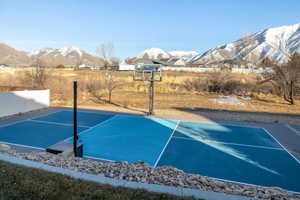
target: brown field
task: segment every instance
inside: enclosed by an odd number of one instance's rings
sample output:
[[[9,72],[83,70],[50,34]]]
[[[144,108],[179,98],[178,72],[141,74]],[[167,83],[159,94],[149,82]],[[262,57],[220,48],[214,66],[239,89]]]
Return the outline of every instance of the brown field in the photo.
[[[46,72],[47,80],[46,78],[45,87],[50,89],[51,93],[51,102],[52,106],[71,106],[72,102],[72,81],[77,80],[79,85],[79,107],[92,108],[106,110],[110,110],[134,112],[146,112],[148,104],[147,85],[149,83],[138,81],[133,81],[132,76],[132,72],[112,72],[113,79],[118,86],[112,93],[112,104],[107,103],[107,92],[104,79],[108,76],[104,71],[89,71],[83,70],[77,71],[62,69],[51,69]],[[263,94],[259,92],[247,92],[246,96],[252,97],[244,106],[228,105],[215,103],[212,99],[224,95],[205,91],[199,91],[189,90],[184,87],[185,80],[196,80],[205,84],[210,73],[171,72],[164,72],[163,81],[155,84],[155,108],[159,112],[179,110],[187,108],[198,108],[218,110],[242,111],[272,113],[300,114],[300,102],[298,98],[295,105],[290,105],[284,101],[281,97],[271,94]],[[0,71],[0,91],[16,90],[20,90],[27,88],[40,87],[32,85],[25,73],[31,69],[12,70]],[[226,80],[234,80],[240,83],[247,84],[247,87],[256,87],[256,82],[260,77],[255,74],[243,74],[224,72]],[[86,88],[91,84],[94,89],[101,98],[97,99],[93,98]],[[269,85],[264,86],[269,89]],[[238,98],[243,98],[239,95]]]

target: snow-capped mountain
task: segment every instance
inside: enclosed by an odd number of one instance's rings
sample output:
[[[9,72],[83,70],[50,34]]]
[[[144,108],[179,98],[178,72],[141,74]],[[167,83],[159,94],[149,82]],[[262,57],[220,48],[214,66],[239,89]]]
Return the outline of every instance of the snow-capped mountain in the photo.
[[[295,53],[300,53],[300,23],[294,25],[288,26],[284,26],[273,28],[266,29],[249,36],[240,39],[232,43],[226,44],[221,46],[214,49],[209,50],[202,54],[194,57],[190,62],[192,64],[205,64],[223,61],[228,60],[246,61],[254,63],[259,63],[262,59],[267,57],[274,61],[279,63],[283,63],[287,62],[289,56]]]
[[[147,49],[138,55],[137,58],[143,58],[159,60],[160,59],[168,59],[172,56],[169,53],[161,49],[157,48],[149,48],[151,49]]]
[[[174,57],[178,59],[174,64],[175,65],[184,65],[192,60],[195,56],[199,55],[199,53],[195,51],[170,51],[169,54],[170,54]]]
[[[194,57],[199,54],[195,51],[172,51],[168,52],[158,48],[149,48],[151,49],[147,49],[138,55],[135,59],[146,58],[144,59],[158,60],[163,61],[172,65],[184,65],[188,62]]]
[[[55,49],[57,48],[44,48],[29,54],[31,58],[39,58],[43,61],[47,63],[47,65],[50,65],[55,66],[60,64],[68,66],[69,65],[85,64],[90,65],[100,65],[102,64],[102,60],[97,57],[90,54],[84,51],[77,47],[71,46],[70,47],[66,47]]]
[[[198,55],[199,53],[195,51],[169,51],[171,52],[167,52],[171,55],[175,57],[185,59],[187,60],[192,58]]]
[[[59,56],[70,57],[68,56],[75,57],[73,56],[81,57],[84,52],[77,47],[71,46],[69,47],[64,47],[59,49],[51,48],[44,48],[34,52],[29,55],[34,56],[46,56],[51,54],[55,56]]]

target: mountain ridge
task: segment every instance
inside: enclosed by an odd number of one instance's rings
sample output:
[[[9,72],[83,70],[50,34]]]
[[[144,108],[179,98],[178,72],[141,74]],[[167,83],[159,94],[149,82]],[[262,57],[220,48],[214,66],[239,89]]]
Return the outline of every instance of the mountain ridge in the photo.
[[[214,62],[228,60],[232,60],[249,61],[253,63],[259,63],[263,59],[267,57],[274,61],[279,63],[283,63],[287,62],[289,56],[295,53],[300,53],[300,23],[292,25],[268,28],[230,43],[225,44],[209,50],[193,58],[190,62],[192,64],[208,64]]]
[[[0,64],[3,64],[15,66],[30,66],[34,63],[37,58],[46,66],[50,67],[54,67],[59,65],[70,66],[74,66],[82,64],[91,65],[103,65],[103,59],[86,52],[87,51],[82,50],[78,47],[73,46],[69,46],[61,48],[43,48],[31,53],[27,53],[23,51],[20,51],[11,47],[4,43],[0,43]]]

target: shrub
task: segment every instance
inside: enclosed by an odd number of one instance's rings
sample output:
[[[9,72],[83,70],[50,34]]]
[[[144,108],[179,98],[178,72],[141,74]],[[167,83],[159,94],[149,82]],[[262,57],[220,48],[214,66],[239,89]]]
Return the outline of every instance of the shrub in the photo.
[[[192,79],[186,79],[183,83],[183,87],[188,91],[202,92],[204,91],[212,93],[220,93],[229,95],[231,94],[242,95],[246,95],[250,92],[252,92],[256,91],[256,87],[255,84],[252,84],[248,82],[244,82],[240,80],[235,79],[231,73],[213,72],[215,73],[209,73],[205,78],[201,77],[199,77]]]

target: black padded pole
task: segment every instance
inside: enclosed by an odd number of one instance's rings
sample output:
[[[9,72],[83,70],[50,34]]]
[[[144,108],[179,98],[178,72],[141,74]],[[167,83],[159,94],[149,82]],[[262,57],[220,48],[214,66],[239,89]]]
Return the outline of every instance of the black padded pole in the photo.
[[[73,84],[73,148],[74,156],[77,157],[77,142],[78,138],[77,125],[77,81],[74,81]]]

